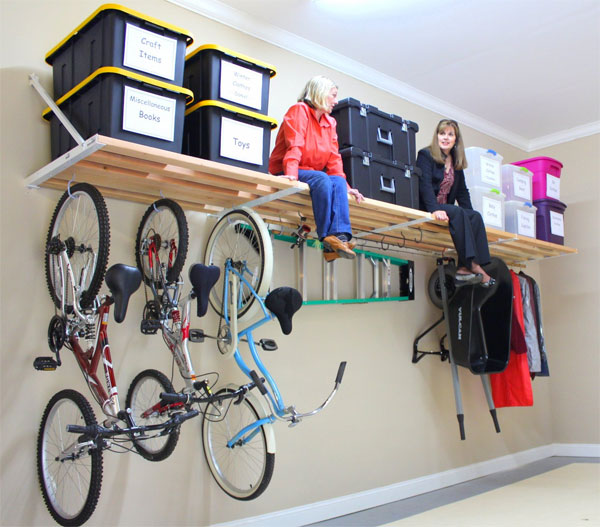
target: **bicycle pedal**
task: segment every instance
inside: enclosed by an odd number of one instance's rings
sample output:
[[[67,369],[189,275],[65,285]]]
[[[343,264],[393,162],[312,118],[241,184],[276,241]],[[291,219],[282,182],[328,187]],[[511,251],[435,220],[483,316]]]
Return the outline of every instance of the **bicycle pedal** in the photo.
[[[200,329],[190,329],[189,334],[189,338],[190,342],[196,343],[200,343],[204,342],[205,338],[204,330]]]
[[[51,357],[38,357],[34,359],[33,365],[36,370],[43,371],[54,371],[57,369],[58,365],[57,361]]]
[[[145,319],[141,321],[140,328],[142,334],[147,335],[153,335],[157,333],[161,326],[160,321],[158,320],[154,320],[150,319],[150,320]]]
[[[276,343],[275,340],[271,339],[266,339],[262,338],[264,339],[260,339],[259,344],[262,348],[263,350],[268,351],[275,351],[279,348],[278,347]]]

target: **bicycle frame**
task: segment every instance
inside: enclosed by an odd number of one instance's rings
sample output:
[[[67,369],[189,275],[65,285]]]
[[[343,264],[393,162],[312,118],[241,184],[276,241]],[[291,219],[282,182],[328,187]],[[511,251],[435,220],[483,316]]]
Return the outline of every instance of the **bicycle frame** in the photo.
[[[225,266],[224,299],[230,298],[230,282],[231,284],[232,302],[224,300],[224,319],[227,324],[234,320],[233,328],[237,325],[237,306],[241,305],[243,288],[246,287],[259,303],[263,312],[263,318],[238,332],[232,331],[232,346],[235,345],[233,356],[238,366],[247,377],[253,380],[252,371],[242,357],[239,348],[239,341],[247,342],[253,360],[260,372],[264,377],[268,386],[261,390],[271,409],[271,414],[263,417],[239,431],[226,443],[229,448],[249,442],[259,431],[261,426],[272,423],[277,419],[288,421],[290,426],[295,426],[305,417],[313,415],[324,409],[333,398],[337,391],[338,385],[337,381],[334,389],[324,403],[316,409],[306,413],[298,413],[294,405],[287,407],[284,403],[283,398],[274,379],[260,358],[252,333],[257,328],[270,321],[275,317],[266,307],[263,299],[256,292],[242,273],[251,271],[244,265],[241,273],[228,258]],[[337,378],[341,380],[339,372]],[[238,287],[239,283],[243,287]]]
[[[67,335],[71,349],[80,367],[88,385],[104,414],[111,420],[118,420],[120,409],[117,386],[108,339],[107,327],[109,318],[110,306],[113,302],[112,298],[108,296],[98,297],[94,302],[94,307],[84,311],[79,307],[78,297],[81,286],[85,279],[85,270],[80,278],[80,282],[77,286],[66,248],[59,254],[59,262],[62,285],[62,293],[61,312],[64,319],[68,321],[66,325]],[[68,283],[71,284],[73,299],[73,314],[67,314],[64,300]],[[106,389],[104,388],[97,374],[99,363],[102,358]],[[80,344],[82,332],[88,345],[86,350]]]

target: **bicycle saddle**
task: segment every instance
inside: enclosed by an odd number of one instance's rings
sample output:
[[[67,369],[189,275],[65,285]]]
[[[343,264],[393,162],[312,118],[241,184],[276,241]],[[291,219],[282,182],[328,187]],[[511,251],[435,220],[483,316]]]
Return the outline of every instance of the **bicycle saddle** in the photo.
[[[299,291],[290,287],[278,287],[268,294],[265,300],[265,305],[277,318],[280,324],[283,333],[286,335],[290,334],[292,330],[292,318],[295,312],[299,310],[302,305],[302,297]]]
[[[209,294],[215,284],[219,278],[221,269],[216,266],[208,266],[198,263],[191,266],[189,270],[189,278],[194,292],[197,298],[197,316],[202,317],[207,313]]]
[[[114,314],[114,318],[117,323],[121,323],[125,318],[130,297],[140,286],[142,278],[141,272],[137,268],[123,264],[115,264],[108,269],[105,276],[105,281],[114,299],[115,305]]]

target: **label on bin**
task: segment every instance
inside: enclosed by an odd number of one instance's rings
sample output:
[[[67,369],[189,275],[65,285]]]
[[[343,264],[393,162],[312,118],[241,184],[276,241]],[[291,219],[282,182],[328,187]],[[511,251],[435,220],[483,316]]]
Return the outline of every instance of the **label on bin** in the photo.
[[[246,68],[238,66],[228,61],[221,60],[220,97],[227,100],[253,108],[260,110],[262,106],[262,74]]]
[[[259,127],[223,117],[221,119],[221,131],[220,156],[258,165],[263,165],[263,129]]]
[[[535,238],[535,230],[536,222],[534,213],[517,209],[517,234]]]
[[[550,219],[550,231],[552,235],[558,236],[564,238],[564,221],[563,214],[552,211],[549,211]]]
[[[546,195],[547,197],[559,200],[560,198],[560,178],[557,177],[550,174],[546,174]]]
[[[170,141],[174,140],[176,100],[140,90],[125,85],[123,107],[123,129],[133,132]]]
[[[124,52],[123,62],[124,66],[169,79],[174,81],[175,75],[175,70],[177,46],[177,40],[157,34],[127,23],[126,26]]]
[[[503,226],[502,221],[502,202],[498,200],[488,198],[484,196],[482,199],[482,209],[481,213],[485,224],[488,225],[502,229]]]
[[[486,156],[480,156],[481,176],[481,181],[492,186],[495,188],[501,188],[500,177],[501,172],[500,168],[500,163],[497,159],[492,159]]]
[[[523,174],[518,171],[513,171],[513,190],[514,196],[524,199],[526,201],[531,201],[532,196],[531,187],[531,178],[528,176]]]

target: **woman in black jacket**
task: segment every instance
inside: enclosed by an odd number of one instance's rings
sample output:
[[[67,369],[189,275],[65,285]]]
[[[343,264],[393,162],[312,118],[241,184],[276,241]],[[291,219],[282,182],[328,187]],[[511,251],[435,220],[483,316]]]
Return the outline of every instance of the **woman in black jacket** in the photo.
[[[463,169],[467,166],[462,137],[458,124],[454,120],[443,119],[438,124],[430,146],[419,151],[416,164],[422,171],[419,190],[421,210],[432,213],[436,220],[449,221],[449,228],[458,256],[458,267],[455,278],[458,284],[479,284],[488,288],[496,282],[489,276],[481,266],[490,263],[490,257],[485,228],[481,215],[473,209],[465,180]]]

